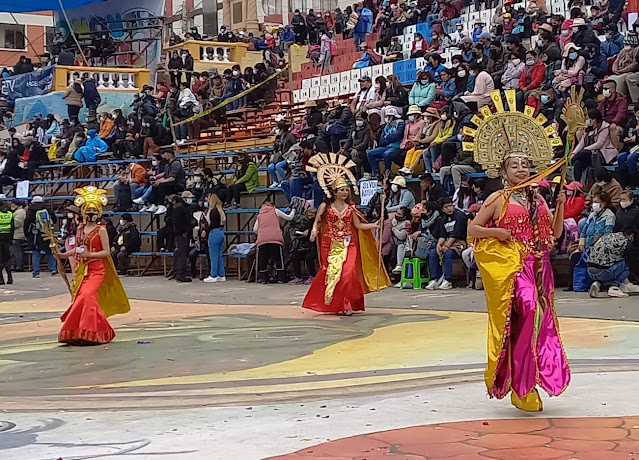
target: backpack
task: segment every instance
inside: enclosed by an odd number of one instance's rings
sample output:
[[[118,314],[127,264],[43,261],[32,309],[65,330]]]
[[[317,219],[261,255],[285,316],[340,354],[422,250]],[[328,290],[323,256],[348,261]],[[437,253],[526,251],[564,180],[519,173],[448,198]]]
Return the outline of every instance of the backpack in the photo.
[[[51,220],[48,212],[46,209],[36,210],[35,217],[35,222],[31,226],[31,233],[35,235],[39,235],[42,231],[45,226],[51,226]]]

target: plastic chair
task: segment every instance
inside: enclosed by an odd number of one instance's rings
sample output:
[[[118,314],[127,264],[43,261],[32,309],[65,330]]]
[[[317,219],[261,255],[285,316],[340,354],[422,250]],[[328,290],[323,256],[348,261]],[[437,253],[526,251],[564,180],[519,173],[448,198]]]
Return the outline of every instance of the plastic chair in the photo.
[[[429,282],[430,278],[428,265],[428,261],[417,258],[410,258],[412,259],[405,258],[402,263],[401,282],[401,286],[403,287],[405,283],[412,283],[414,289],[421,289],[423,284]],[[410,268],[412,272],[411,276],[407,275]]]

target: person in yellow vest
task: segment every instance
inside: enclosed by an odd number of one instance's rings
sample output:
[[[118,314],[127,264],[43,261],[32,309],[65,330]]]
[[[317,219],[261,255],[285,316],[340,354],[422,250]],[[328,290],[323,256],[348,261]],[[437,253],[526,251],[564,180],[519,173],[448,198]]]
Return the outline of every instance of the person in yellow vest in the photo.
[[[7,274],[7,284],[13,284],[13,282],[10,265],[11,256],[10,255],[10,248],[12,243],[14,228],[14,222],[13,213],[9,210],[5,195],[0,193],[0,285],[4,285],[5,282],[2,270],[4,269]]]

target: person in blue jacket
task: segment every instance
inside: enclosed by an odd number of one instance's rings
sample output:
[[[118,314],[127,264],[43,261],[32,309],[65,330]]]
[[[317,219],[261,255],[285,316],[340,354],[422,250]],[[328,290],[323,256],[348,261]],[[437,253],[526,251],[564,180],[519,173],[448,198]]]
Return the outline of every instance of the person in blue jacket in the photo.
[[[357,23],[353,30],[353,35],[356,51],[360,51],[360,44],[365,41],[366,35],[368,31],[369,27],[369,23],[370,19],[369,16],[363,14],[363,8],[357,8],[357,13],[359,16]]]
[[[108,147],[105,141],[98,136],[95,129],[90,129],[88,132],[89,137],[84,146],[78,149],[74,154],[74,159],[80,163],[87,162],[94,162],[99,154],[106,152]]]
[[[441,76],[441,72],[446,68],[443,64],[444,60],[442,56],[437,53],[432,53],[428,58],[428,63],[423,70],[430,72],[432,76],[434,81],[438,84],[442,82]]]
[[[457,90],[455,78],[456,72],[454,68],[450,69],[445,69],[441,72],[442,80],[441,87],[438,91],[439,98],[449,101],[457,94]]]
[[[379,176],[380,172],[379,163],[383,161],[386,170],[390,171],[393,162],[399,165],[403,162],[403,150],[399,148],[404,135],[404,129],[405,125],[398,112],[394,107],[390,106],[385,109],[386,118],[386,122],[380,136],[379,143],[379,147],[370,149],[367,154],[368,159],[373,174]]]
[[[287,48],[291,44],[295,42],[295,32],[290,28],[292,27],[288,24],[284,26],[284,30],[281,35],[281,41],[285,42],[287,44]]]
[[[624,37],[618,30],[618,26],[612,23],[607,25],[605,34],[606,40],[600,45],[601,53],[607,58],[616,57],[623,48],[624,44]]]
[[[584,48],[583,55],[586,59],[586,63],[584,69],[586,73],[584,83],[595,83],[601,80],[603,80],[608,70],[608,60],[601,52],[601,48],[594,45],[595,44],[587,43]]]

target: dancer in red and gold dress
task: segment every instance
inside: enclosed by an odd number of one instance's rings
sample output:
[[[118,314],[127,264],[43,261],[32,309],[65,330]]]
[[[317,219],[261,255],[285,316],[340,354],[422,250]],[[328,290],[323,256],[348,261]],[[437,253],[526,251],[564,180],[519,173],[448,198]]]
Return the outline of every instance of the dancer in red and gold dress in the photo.
[[[344,167],[338,169],[335,164],[325,164],[317,168],[319,181],[327,196],[326,201],[319,206],[311,236],[311,242],[318,238],[319,244],[321,268],[314,280],[303,302],[303,307],[315,311],[345,315],[364,310],[364,294],[370,292],[382,289],[390,285],[390,281],[384,267],[379,265],[379,254],[375,237],[372,231],[380,226],[376,223],[367,223],[354,204],[349,200],[350,190],[348,184],[343,176],[348,174],[349,165],[341,155],[337,164],[346,163]]]
[[[76,189],[77,196],[74,202],[81,210],[83,222],[78,229],[76,237],[76,247],[69,252],[56,254],[62,259],[75,255],[77,264],[71,291],[73,299],[72,305],[61,317],[63,324],[58,338],[59,342],[75,345],[94,345],[108,343],[115,337],[115,333],[106,318],[119,313],[127,313],[130,309],[130,305],[111,258],[107,231],[104,225],[99,223],[103,206],[107,204],[106,192],[91,185],[80,189]]]

